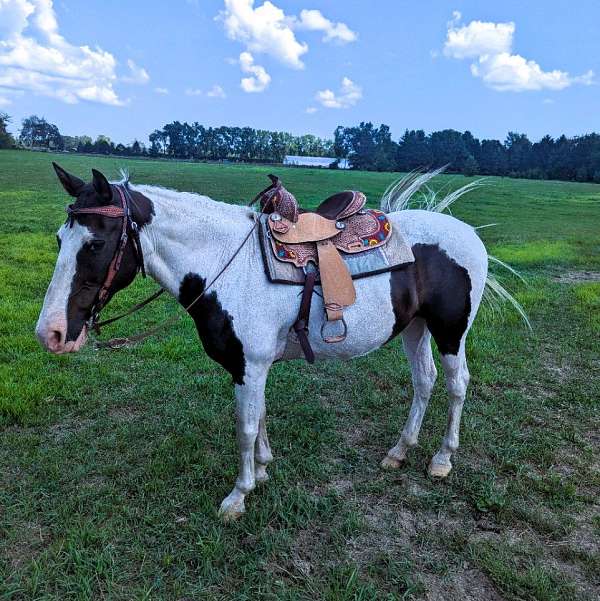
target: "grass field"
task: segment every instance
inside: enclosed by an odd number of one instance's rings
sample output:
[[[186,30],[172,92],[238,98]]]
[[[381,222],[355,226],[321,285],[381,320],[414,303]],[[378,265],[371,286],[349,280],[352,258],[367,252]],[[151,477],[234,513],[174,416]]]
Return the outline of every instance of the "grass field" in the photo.
[[[490,252],[521,270],[529,285],[505,279],[530,316],[534,333],[528,333],[516,315],[482,309],[469,338],[468,355],[472,379],[464,414],[460,449],[449,480],[437,483],[426,478],[427,462],[438,446],[445,425],[446,393],[440,376],[417,446],[402,471],[383,472],[378,463],[398,436],[411,402],[410,373],[398,341],[359,361],[311,366],[298,362],[273,367],[267,388],[269,434],[275,457],[270,480],[247,499],[248,513],[237,523],[222,525],[215,512],[235,479],[237,465],[230,377],[205,357],[189,319],[158,338],[133,349],[101,352],[88,348],[73,356],[51,356],[40,349],[32,333],[56,256],[54,233],[64,218],[66,199],[51,169],[52,155],[0,150],[0,600],[167,599],[281,599],[592,600],[600,596],[600,186],[491,178],[488,186],[460,200],[452,212],[474,225],[499,224],[480,232]],[[235,202],[246,201],[267,184],[265,175],[274,169],[303,203],[310,204],[341,188],[361,188],[373,205],[397,174],[328,171],[59,156],[61,165],[84,178],[93,166],[114,178],[120,165],[129,168],[134,182],[156,183]],[[110,332],[121,335],[174,312],[177,303],[167,300]],[[153,286],[139,281],[113,301],[106,315],[141,299]],[[434,182],[449,189],[465,184],[465,178],[444,176]]]

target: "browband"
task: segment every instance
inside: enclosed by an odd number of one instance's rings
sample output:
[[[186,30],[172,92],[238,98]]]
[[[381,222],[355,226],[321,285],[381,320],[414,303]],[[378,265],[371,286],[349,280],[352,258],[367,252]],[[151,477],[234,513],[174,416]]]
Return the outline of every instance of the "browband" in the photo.
[[[124,208],[113,205],[89,208],[77,208],[71,203],[66,210],[68,215],[87,214],[96,214],[112,218],[123,218],[125,215]]]

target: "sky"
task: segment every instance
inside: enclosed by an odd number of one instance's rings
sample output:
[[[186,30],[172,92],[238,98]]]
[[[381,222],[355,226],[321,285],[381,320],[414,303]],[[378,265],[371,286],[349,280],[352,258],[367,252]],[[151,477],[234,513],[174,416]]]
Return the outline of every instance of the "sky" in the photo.
[[[596,0],[476,0],[271,0],[126,0],[0,0],[0,110],[12,116],[11,130],[17,131],[22,118],[35,113],[58,125],[61,133],[71,135],[108,135],[112,140],[128,143],[137,138],[145,142],[150,132],[173,120],[203,123],[207,126],[248,126],[331,137],[336,125],[354,125],[362,121],[388,124],[397,140],[406,128],[430,131],[448,128],[471,131],[476,137],[504,139],[508,131],[525,132],[535,141],[545,135],[576,135],[600,130],[598,106],[600,97],[600,2]]]

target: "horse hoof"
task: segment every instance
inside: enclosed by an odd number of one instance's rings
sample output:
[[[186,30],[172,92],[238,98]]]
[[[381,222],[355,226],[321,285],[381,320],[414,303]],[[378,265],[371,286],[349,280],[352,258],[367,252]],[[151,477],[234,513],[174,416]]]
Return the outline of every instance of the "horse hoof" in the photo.
[[[397,469],[400,468],[403,462],[389,455],[386,455],[380,464],[382,468],[389,470]]]
[[[229,498],[226,498],[222,503],[219,510],[218,514],[220,519],[224,522],[231,522],[236,520],[240,517],[245,513],[245,507],[243,498],[242,500],[229,501]]]
[[[258,484],[259,483],[265,482],[269,480],[269,476],[266,470],[267,470],[267,466],[265,465],[257,465],[255,469],[255,480]]]
[[[453,466],[449,465],[431,462],[429,466],[428,472],[430,477],[437,479],[442,479],[446,478],[449,474]]]

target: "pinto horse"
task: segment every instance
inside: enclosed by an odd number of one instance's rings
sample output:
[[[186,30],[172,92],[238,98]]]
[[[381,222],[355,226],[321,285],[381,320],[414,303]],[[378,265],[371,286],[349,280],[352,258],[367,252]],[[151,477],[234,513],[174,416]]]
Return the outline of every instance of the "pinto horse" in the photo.
[[[133,282],[139,267],[139,253],[143,253],[146,273],[179,300],[193,318],[206,353],[228,371],[235,385],[239,473],[232,492],[223,500],[219,512],[224,519],[234,519],[245,511],[244,500],[258,482],[268,480],[267,466],[273,459],[266,431],[265,386],[269,369],[274,362],[302,357],[298,345],[290,346],[287,335],[298,314],[298,288],[271,283],[265,274],[257,230],[248,235],[258,214],[250,208],[213,201],[206,196],[123,182],[130,200],[131,220],[137,224],[140,249],[131,236],[125,241],[119,263],[103,303]],[[411,367],[414,396],[408,418],[398,441],[386,454],[381,466],[392,469],[399,468],[411,447],[415,446],[437,374],[431,347],[432,336],[439,350],[450,400],[447,428],[440,447],[431,460],[428,471],[432,477],[446,478],[452,468],[451,456],[458,449],[460,420],[469,379],[464,342],[480,305],[487,279],[488,255],[474,228],[448,215],[424,210],[402,210],[387,214],[394,228],[399,229],[412,249],[416,261],[399,269],[355,281],[356,302],[343,313],[349,330],[345,341],[327,345],[318,333],[325,317],[322,298],[317,294],[311,307],[309,340],[317,359],[348,359],[370,353],[400,334]],[[58,354],[78,351],[86,341],[90,318],[122,239],[121,221],[87,209],[121,206],[119,186],[94,169],[92,183],[87,183],[55,165],[56,173],[66,192],[75,199],[67,222],[57,231],[59,250],[54,273],[46,293],[36,329],[37,338],[48,351]],[[234,248],[240,250],[232,260]]]

